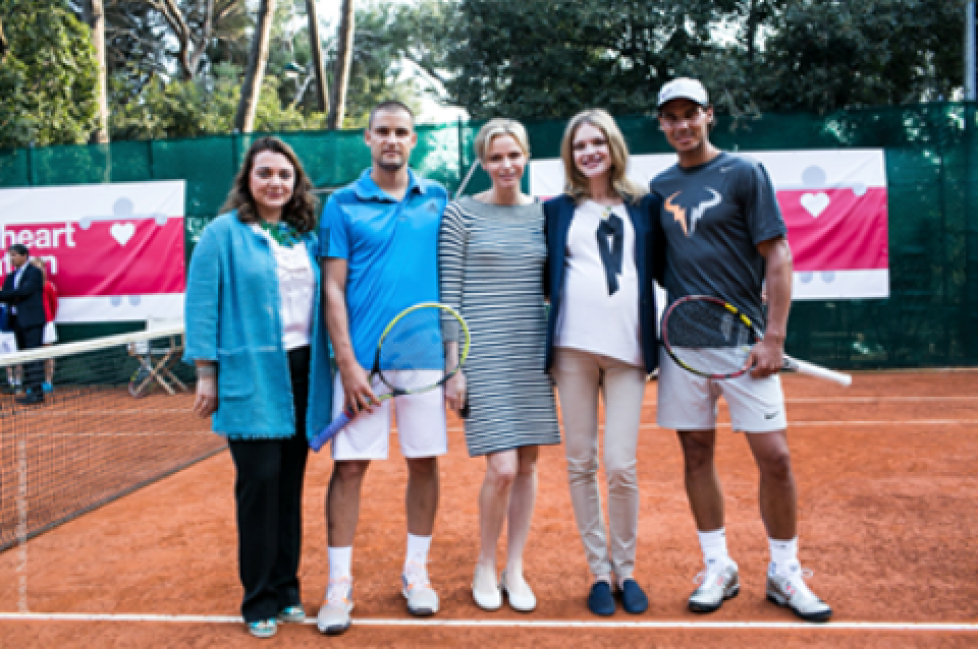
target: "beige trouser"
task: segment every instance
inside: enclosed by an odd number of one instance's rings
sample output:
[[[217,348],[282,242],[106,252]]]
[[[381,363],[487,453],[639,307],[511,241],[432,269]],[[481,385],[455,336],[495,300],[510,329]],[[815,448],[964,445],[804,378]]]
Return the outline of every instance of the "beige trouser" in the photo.
[[[553,373],[558,389],[565,434],[565,449],[573,508],[591,572],[597,578],[613,574],[620,580],[631,577],[634,569],[639,503],[639,494],[636,471],[636,447],[646,380],[645,370],[612,358],[568,348],[556,348]],[[605,423],[604,462],[608,485],[608,509],[610,541],[610,557],[597,478],[598,460],[598,391],[600,387],[605,405]]]

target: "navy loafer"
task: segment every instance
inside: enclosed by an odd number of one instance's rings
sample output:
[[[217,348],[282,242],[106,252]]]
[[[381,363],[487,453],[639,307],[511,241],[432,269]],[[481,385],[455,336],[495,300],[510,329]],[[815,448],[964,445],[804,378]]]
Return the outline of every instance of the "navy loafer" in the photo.
[[[633,614],[640,614],[647,611],[649,604],[647,596],[634,579],[626,579],[622,585],[621,597],[624,610],[628,613]]]
[[[614,614],[616,609],[616,604],[611,589],[610,584],[604,581],[597,581],[593,585],[590,591],[587,602],[589,610],[596,615],[606,616],[610,616]]]

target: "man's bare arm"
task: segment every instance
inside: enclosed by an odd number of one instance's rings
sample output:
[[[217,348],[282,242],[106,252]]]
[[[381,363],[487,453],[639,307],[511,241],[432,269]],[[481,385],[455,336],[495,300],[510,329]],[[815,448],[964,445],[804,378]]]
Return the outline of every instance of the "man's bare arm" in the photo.
[[[790,246],[784,236],[758,243],[758,250],[765,260],[766,264],[765,282],[768,306],[768,314],[764,340],[754,347],[751,361],[754,367],[752,374],[758,378],[766,377],[780,370],[783,362],[784,346],[791,303],[793,268]]]
[[[345,259],[331,258],[327,260],[327,278],[325,286],[325,295],[328,305],[328,331],[344,389],[344,409],[353,414],[364,409],[368,410],[379,401],[371,388],[367,371],[359,365],[350,339],[348,313],[345,294],[348,271],[348,263]]]

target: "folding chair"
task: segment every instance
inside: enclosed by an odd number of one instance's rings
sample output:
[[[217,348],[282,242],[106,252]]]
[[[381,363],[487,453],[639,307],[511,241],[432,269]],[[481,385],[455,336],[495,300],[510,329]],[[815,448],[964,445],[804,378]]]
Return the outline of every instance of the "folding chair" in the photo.
[[[129,347],[129,354],[138,359],[140,364],[129,383],[130,394],[137,398],[145,396],[158,384],[164,388],[171,396],[177,394],[174,385],[185,392],[189,389],[171,370],[181,359],[184,346],[184,334],[173,334],[161,341],[145,341],[132,343]],[[160,331],[182,324],[182,320],[174,320],[150,318],[147,322],[146,331]]]

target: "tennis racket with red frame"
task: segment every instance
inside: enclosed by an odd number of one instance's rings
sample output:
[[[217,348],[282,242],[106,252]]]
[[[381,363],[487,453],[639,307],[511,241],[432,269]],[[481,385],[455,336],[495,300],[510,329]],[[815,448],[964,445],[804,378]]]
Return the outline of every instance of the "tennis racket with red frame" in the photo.
[[[667,353],[681,368],[703,377],[720,380],[740,377],[752,369],[748,363],[751,350],[763,337],[762,332],[739,308],[719,298],[698,295],[684,297],[673,303],[665,313],[662,323],[662,340]],[[796,372],[848,387],[852,381],[852,376],[784,355],[782,371]]]

